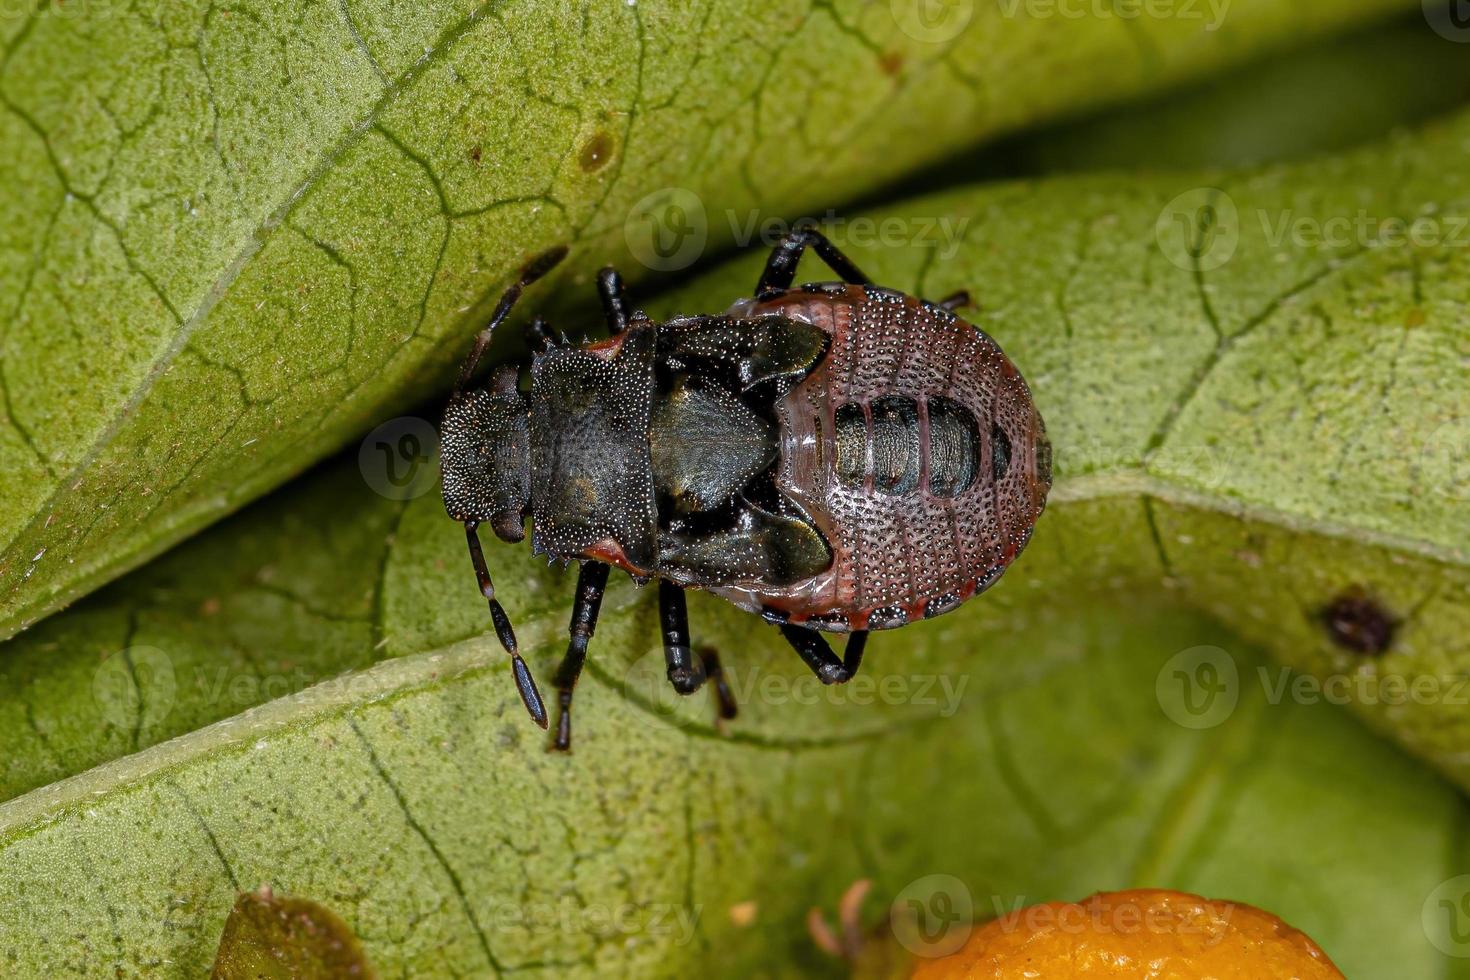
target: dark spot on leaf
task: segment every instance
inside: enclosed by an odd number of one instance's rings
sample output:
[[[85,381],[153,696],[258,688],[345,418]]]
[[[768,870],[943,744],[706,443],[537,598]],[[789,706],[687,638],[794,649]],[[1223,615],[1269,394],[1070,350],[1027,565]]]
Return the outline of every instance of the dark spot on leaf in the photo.
[[[276,896],[267,885],[256,892],[241,893],[225,924],[211,976],[212,980],[256,980],[260,978],[304,980],[336,980],[341,977],[368,980],[376,976],[352,930],[334,912],[311,900]]]
[[[482,156],[482,148],[478,145],[474,145],[468,152],[469,159],[476,164],[480,163]]]
[[[579,155],[580,165],[585,172],[593,172],[603,167],[610,158],[613,151],[613,140],[605,131],[598,131],[583,146]]]
[[[897,52],[888,52],[879,57],[878,63],[881,70],[890,77],[896,77],[901,71],[904,65],[904,56]]]
[[[1360,589],[1355,588],[1344,592],[1322,610],[1321,618],[1332,642],[1338,646],[1360,654],[1377,655],[1389,650],[1397,624],[1391,615],[1377,602]]]

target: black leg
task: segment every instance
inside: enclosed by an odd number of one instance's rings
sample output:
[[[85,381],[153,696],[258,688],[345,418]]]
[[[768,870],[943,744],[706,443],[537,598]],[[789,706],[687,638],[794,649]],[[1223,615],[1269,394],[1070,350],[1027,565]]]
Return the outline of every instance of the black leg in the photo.
[[[959,290],[939,301],[937,305],[951,312],[964,307],[970,306],[972,301],[970,293],[966,290]]]
[[[677,692],[682,695],[692,694],[699,689],[705,678],[702,667],[695,665],[690,643],[687,608],[683,589],[667,580],[659,580],[659,604],[661,631],[668,678]]]
[[[708,647],[703,647],[698,651],[705,675],[714,685],[717,703],[718,717],[724,720],[734,719],[738,712],[737,705],[723,673],[722,667],[716,651]]]
[[[575,603],[569,627],[570,638],[567,651],[555,674],[555,683],[558,690],[559,719],[553,747],[564,752],[570,748],[571,726],[571,711],[574,688],[584,665],[589,641],[594,633],[610,567],[604,563],[584,560],[581,565],[576,590]]]
[[[867,630],[855,631],[850,634],[841,661],[836,657],[824,637],[817,630],[790,624],[780,624],[779,629],[798,654],[823,684],[844,683],[856,674],[860,666],[867,637]]]
[[[844,282],[859,285],[866,284],[871,281],[862,271],[811,224],[803,222],[791,231],[773,250],[756,290],[757,297],[772,291],[778,291],[790,288],[794,280],[797,266],[806,248],[810,245]]]
[[[507,616],[495,596],[495,590],[484,557],[475,522],[469,522],[465,524],[468,546],[482,595],[488,602],[493,624],[498,638],[504,649],[511,655],[515,682],[521,697],[532,719],[543,729],[547,727],[547,715],[541,695],[527,666],[519,653],[515,636]]]
[[[562,261],[568,251],[567,246],[558,246],[534,258],[523,267],[520,278],[504,292],[487,326],[480,331],[461,370],[455,389],[460,392],[468,385],[488,344],[498,326],[505,320],[524,289],[541,278]]]
[[[613,267],[605,267],[598,274],[598,289],[610,334],[615,335],[622,333],[627,327],[629,313],[622,278]]]
[[[546,350],[556,346],[560,343],[565,344],[566,338],[552,330],[544,316],[538,315],[527,324],[526,331],[526,339],[528,344],[534,350]]]
[[[668,677],[676,692],[682,695],[694,694],[708,678],[714,685],[719,719],[732,720],[737,715],[737,706],[724,675],[717,653],[712,648],[704,647],[697,651],[698,664],[691,649],[686,602],[683,589],[665,580],[660,580],[659,602],[661,629]]]

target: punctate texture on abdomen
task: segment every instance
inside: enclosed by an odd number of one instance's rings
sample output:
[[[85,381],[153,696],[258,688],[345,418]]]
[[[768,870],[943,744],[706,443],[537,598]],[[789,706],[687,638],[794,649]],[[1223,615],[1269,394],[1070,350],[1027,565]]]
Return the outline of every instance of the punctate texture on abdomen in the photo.
[[[826,360],[778,403],[782,448],[777,485],[809,513],[834,549],[833,568],[819,581],[788,597],[784,607],[796,617],[839,609],[850,628],[862,628],[875,609],[886,626],[907,619],[950,608],[993,580],[1017,552],[1044,503],[1047,486],[1037,469],[1036,449],[1045,432],[1024,382],[991,337],[947,311],[896,292],[871,287],[851,286],[792,292],[759,305],[759,312],[784,314],[817,325],[832,337]]]

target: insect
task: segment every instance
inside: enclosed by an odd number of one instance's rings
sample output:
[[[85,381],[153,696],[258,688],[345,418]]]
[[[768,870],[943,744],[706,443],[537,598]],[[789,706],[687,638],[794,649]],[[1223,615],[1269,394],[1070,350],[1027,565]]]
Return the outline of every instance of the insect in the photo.
[[[610,568],[619,568],[641,583],[656,579],[667,676],[679,694],[690,694],[712,678],[724,717],[735,714],[715,653],[692,648],[684,589],[708,589],[774,624],[822,683],[845,683],[860,666],[868,633],[945,613],[993,584],[1023,549],[1043,508],[1051,480],[1051,449],[1025,381],[991,338],[953,312],[969,301],[963,293],[936,304],[875,285],[814,227],[803,223],[774,247],[753,296],[735,302],[726,313],[655,320],[629,307],[619,274],[610,268],[599,273],[598,288],[610,337],[574,346],[537,316],[527,327],[533,353],[526,392],[517,365],[500,365],[479,388],[471,384],[489,341],[524,290],[563,258],[564,247],[531,260],[477,337],[443,417],[441,458],[445,509],[465,527],[472,564],[526,709],[544,729],[548,713],[494,590],[477,531],[485,523],[505,542],[521,541],[529,515],[534,553],[580,563],[567,653],[555,675],[559,713],[553,747],[570,747],[572,696],[596,623]],[[842,280],[793,286],[798,261],[810,246]],[[821,632],[848,633],[840,659]]]
[[[1359,654],[1380,655],[1389,649],[1399,624],[1384,608],[1361,587],[1352,587],[1341,593],[1320,612],[1321,619],[1333,644]]]

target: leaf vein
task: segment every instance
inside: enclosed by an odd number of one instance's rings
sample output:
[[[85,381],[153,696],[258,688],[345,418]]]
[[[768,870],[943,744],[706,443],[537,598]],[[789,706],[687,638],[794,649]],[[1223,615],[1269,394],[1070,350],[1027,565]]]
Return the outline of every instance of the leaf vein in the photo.
[[[478,938],[478,942],[486,959],[497,975],[503,975],[506,970],[494,953],[470,902],[460,877],[432,837],[414,815],[401,790],[386,770],[373,745],[354,718],[348,716],[345,721],[360,740],[370,764],[379,778],[393,796],[407,824],[424,843],[449,880],[463,912]]]

